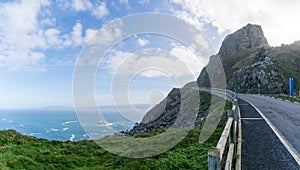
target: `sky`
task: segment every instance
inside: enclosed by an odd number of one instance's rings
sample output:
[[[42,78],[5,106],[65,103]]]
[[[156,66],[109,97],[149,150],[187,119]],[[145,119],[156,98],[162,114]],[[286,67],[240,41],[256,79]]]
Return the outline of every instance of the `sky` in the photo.
[[[250,23],[261,25],[268,41],[271,46],[278,46],[283,43],[288,44],[300,39],[300,25],[298,21],[300,17],[300,1],[294,0],[283,1],[279,0],[225,0],[221,1],[213,0],[108,0],[33,0],[29,1],[23,0],[0,0],[0,108],[32,108],[52,106],[60,106],[73,107],[73,78],[77,60],[86,46],[101,29],[110,22],[122,17],[149,12],[169,14],[190,24],[202,33],[212,50],[211,54],[216,53],[226,35]],[[187,46],[177,40],[166,36],[146,33],[127,37],[110,49],[105,56],[105,60],[98,67],[95,79],[95,97],[98,105],[114,105],[114,98],[112,92],[113,87],[112,83],[117,74],[120,78],[130,74],[135,75],[124,85],[128,90],[128,94],[119,94],[125,96],[134,104],[149,103],[153,105],[161,100],[172,88],[181,86],[170,72],[158,69],[148,70],[141,70],[137,73],[132,72],[133,68],[157,65],[173,72],[177,72],[179,77],[189,77],[184,82],[195,80],[203,67],[207,64],[209,56],[201,57]],[[103,43],[112,36],[119,36],[120,32],[116,29],[108,35],[104,34],[99,38]],[[123,83],[119,78],[117,83]]]

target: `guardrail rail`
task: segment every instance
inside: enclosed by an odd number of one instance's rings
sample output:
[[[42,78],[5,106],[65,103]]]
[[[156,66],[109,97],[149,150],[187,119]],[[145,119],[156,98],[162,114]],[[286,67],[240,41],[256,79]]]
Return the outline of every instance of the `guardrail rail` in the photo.
[[[226,167],[223,169],[228,170],[234,169],[237,170],[241,170],[241,151],[242,133],[240,115],[240,110],[238,105],[237,94],[229,90],[224,89],[210,88],[200,88],[197,90],[208,92],[214,95],[216,95],[225,99],[232,102],[232,109],[227,111],[228,119],[224,129],[216,147],[208,151],[208,170],[221,170],[222,167]],[[225,162],[225,166],[222,166],[221,163],[224,157],[225,148],[227,151],[227,158]]]

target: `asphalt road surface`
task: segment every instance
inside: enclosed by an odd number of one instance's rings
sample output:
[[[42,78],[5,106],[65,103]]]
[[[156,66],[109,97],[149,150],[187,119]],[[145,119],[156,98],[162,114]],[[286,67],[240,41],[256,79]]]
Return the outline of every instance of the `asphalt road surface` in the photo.
[[[267,97],[255,95],[250,95],[240,94],[239,97],[244,100],[239,100],[239,104],[241,112],[243,134],[242,135],[243,140],[242,147],[242,169],[300,169],[299,165],[294,157],[299,157],[300,149],[300,105]],[[254,107],[261,111],[261,113],[268,120],[266,121],[258,112]],[[273,126],[273,131],[269,124],[274,125]],[[255,106],[253,107],[249,102],[251,103]],[[283,144],[281,140],[285,141]]]

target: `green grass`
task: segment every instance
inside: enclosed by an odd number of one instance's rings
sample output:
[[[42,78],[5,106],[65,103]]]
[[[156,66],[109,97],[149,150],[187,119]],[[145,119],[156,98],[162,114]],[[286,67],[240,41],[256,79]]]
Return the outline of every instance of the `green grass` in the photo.
[[[273,94],[268,94],[267,96],[273,97],[278,99],[287,100],[292,102],[296,102],[300,103],[300,97],[298,96],[291,96],[287,95]]]
[[[137,159],[118,156],[108,152],[99,147],[94,141],[84,141],[72,142],[68,141],[64,142],[58,141],[50,141],[42,139],[38,139],[20,134],[12,130],[1,131],[0,134],[1,138],[0,139],[1,144],[0,149],[0,169],[186,169],[207,169],[207,151],[215,146],[223,129],[222,129],[221,125],[213,134],[208,141],[202,144],[198,143],[200,130],[191,130],[185,138],[174,148],[162,154],[148,158],[141,158]]]
[[[96,143],[101,143],[101,140],[96,141],[86,140],[72,142],[70,141],[51,141],[43,139],[38,139],[34,137],[23,135],[13,130],[0,131],[0,169],[37,169],[41,170],[46,169],[146,169],[207,169],[207,154],[208,150],[215,147],[226,123],[226,116],[220,115],[222,116],[215,131],[212,134],[208,140],[203,143],[199,143],[199,136],[202,131],[201,130],[204,126],[204,121],[198,128],[187,131],[178,129],[157,129],[153,131],[136,135],[132,138],[139,140],[142,140],[146,138],[153,138],[152,142],[155,142],[155,138],[164,132],[165,133],[177,133],[186,132],[187,134],[176,146],[161,154],[152,157],[144,158],[131,158],[119,156],[109,152],[99,147]],[[201,100],[201,106],[207,105],[210,100],[210,95],[203,93],[201,93],[203,100]],[[129,155],[134,152],[143,152],[142,147],[134,151],[128,150]],[[231,103],[226,103],[225,109],[231,108]],[[122,142],[121,138],[117,138],[112,142]],[[199,111],[205,113],[208,107]],[[166,141],[170,140],[173,138],[167,139],[160,138]],[[115,148],[116,151],[121,148]],[[155,149],[162,149],[158,147]]]

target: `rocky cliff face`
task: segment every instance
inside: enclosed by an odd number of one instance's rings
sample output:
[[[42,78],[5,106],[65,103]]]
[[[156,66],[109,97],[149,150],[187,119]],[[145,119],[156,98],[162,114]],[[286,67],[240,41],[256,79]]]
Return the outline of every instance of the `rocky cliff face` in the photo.
[[[218,54],[211,57],[211,58],[208,64],[202,71],[200,75],[197,80],[199,86],[204,87],[211,87],[211,82],[216,81],[211,78],[216,77],[216,73],[225,72],[227,80],[231,76],[233,69],[234,65],[240,61],[245,59],[250,53],[254,53],[252,49],[262,48],[263,47],[267,48],[269,46],[267,41],[262,30],[261,26],[250,24],[240,29],[234,33],[227,36],[223,42]],[[223,64],[216,64],[216,58],[219,58]],[[224,67],[224,70],[218,70]],[[214,85],[213,85],[215,87],[219,87]],[[242,53],[246,52],[246,54]]]
[[[227,89],[242,93],[284,93],[288,91],[288,78],[294,76],[295,78],[295,74],[289,73],[284,68],[288,67],[282,63],[278,62],[278,53],[286,51],[281,48],[274,48],[269,46],[261,27],[257,25],[248,24],[248,25],[232,34],[228,35],[223,42],[218,55],[221,59],[226,77]],[[207,66],[202,71],[197,80],[199,86],[205,86],[203,87],[211,86],[210,82],[212,81],[209,75],[214,74],[215,71],[209,74],[208,69],[213,66],[210,61]],[[297,65],[292,63],[287,59],[284,61],[292,65]]]
[[[234,33],[227,36],[223,42],[218,54],[221,58],[232,55],[233,54],[239,52],[237,51],[253,48],[257,48],[263,46],[268,46],[268,42],[264,36],[261,26],[257,25],[249,24],[248,25],[239,30]]]
[[[239,69],[240,70],[234,72],[231,78],[229,79],[228,84],[228,88],[232,90],[237,92],[256,93],[283,93],[283,87],[285,79],[283,75],[279,72],[276,66],[271,60],[268,56],[264,60],[260,61],[257,62],[249,66]]]
[[[125,132],[125,134],[133,135],[137,133],[150,131],[159,128],[167,128],[175,125],[181,127],[191,127],[193,123],[196,126],[206,119],[203,111],[208,108],[199,107],[195,105],[191,105],[183,111],[181,105],[184,103],[192,103],[192,101],[199,101],[199,92],[195,90],[183,90],[198,87],[210,87],[210,86],[230,89],[236,92],[245,93],[287,93],[288,89],[288,77],[295,77],[295,88],[297,92],[300,88],[300,41],[289,45],[283,45],[280,47],[270,47],[264,35],[261,26],[249,24],[232,34],[228,35],[223,42],[218,54],[211,56],[208,64],[201,72],[196,82],[191,82],[181,89],[173,89],[164,100],[154,107],[146,114],[141,123],[137,124],[134,128],[129,131]],[[195,119],[179,123],[175,121],[180,111],[184,112],[187,115],[193,114]]]
[[[204,119],[205,114],[203,109],[208,109],[206,108],[199,108],[200,96],[199,90],[194,89],[198,87],[196,82],[192,82],[187,84],[181,89],[176,88],[172,89],[166,98],[154,107],[143,117],[142,121],[134,126],[131,130],[124,132],[125,134],[130,135],[134,135],[138,133],[148,132],[160,128],[168,128],[172,127],[176,128],[180,127],[181,128],[192,128],[200,124]],[[180,121],[177,120],[180,119]]]

